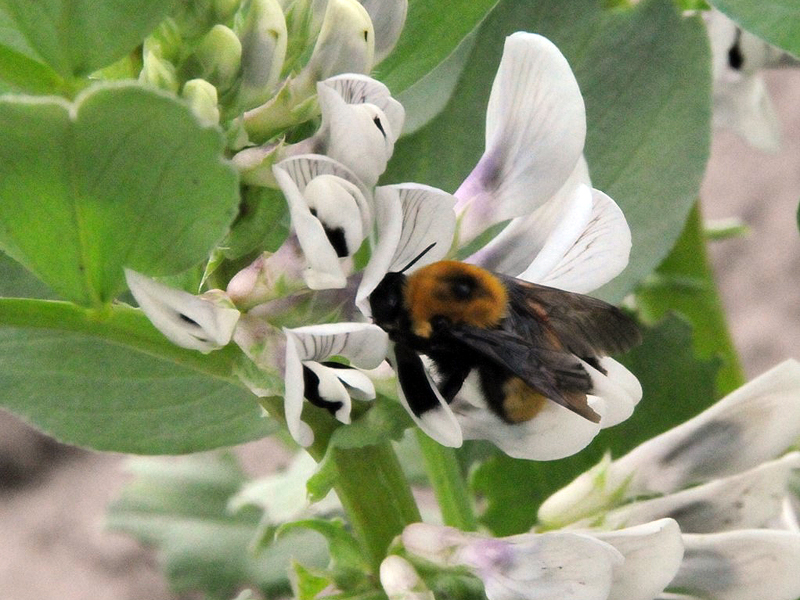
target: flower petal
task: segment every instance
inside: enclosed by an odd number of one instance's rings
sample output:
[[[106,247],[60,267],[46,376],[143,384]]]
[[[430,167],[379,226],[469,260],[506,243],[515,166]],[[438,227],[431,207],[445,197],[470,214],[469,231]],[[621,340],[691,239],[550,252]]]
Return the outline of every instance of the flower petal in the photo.
[[[465,439],[482,439],[490,441],[511,457],[533,460],[553,460],[572,455],[587,446],[600,430],[601,425],[590,421],[554,402],[548,401],[534,418],[522,423],[511,424],[504,421],[490,410],[482,396],[476,374],[471,372],[452,405]],[[591,407],[602,415],[606,410],[599,398],[589,397]]]
[[[387,272],[400,271],[430,245],[435,244],[414,266],[412,270],[438,261],[449,252],[455,229],[455,217],[452,207],[455,199],[450,195],[438,189],[420,184],[408,183],[375,188],[376,223],[378,238],[369,263],[365,269],[356,297],[356,303],[365,315],[371,315],[367,299]]]
[[[337,370],[328,367],[314,361],[308,361],[303,364],[304,384],[304,397],[313,404],[324,408],[333,414],[336,419],[345,424],[349,423],[352,404],[351,398],[345,386],[338,376]]]
[[[715,534],[687,534],[683,536],[685,551],[683,563],[670,587],[715,600],[796,600],[800,595],[800,571],[797,567],[800,562],[800,535],[791,532],[767,530],[740,530]]]
[[[560,224],[573,222],[575,218],[579,218],[581,223],[589,222],[589,211],[585,207],[586,197],[577,193],[579,187],[584,184],[590,186],[588,166],[582,155],[566,182],[551,199],[528,215],[513,219],[498,235],[477,252],[465,260],[487,269],[516,277],[529,268]]]
[[[591,533],[597,538],[615,547],[625,558],[624,563],[614,568],[612,588],[607,600],[650,600],[665,589],[679,569],[684,552],[680,529],[673,519],[662,519],[618,531]]]
[[[227,345],[230,341],[241,313],[234,308],[223,307],[201,297],[163,285],[150,278],[130,269],[125,269],[125,276],[129,287],[140,308],[157,329],[178,346],[207,353]]]
[[[604,518],[603,526],[612,528],[645,522],[661,517],[670,517],[677,520],[684,533],[709,533],[728,530],[767,527],[771,521],[780,518],[783,510],[783,501],[786,496],[789,479],[800,467],[800,453],[793,452],[777,460],[768,462],[748,471],[661,497],[629,504],[607,513]]]
[[[370,104],[380,109],[388,120],[388,128],[383,121],[382,126],[387,133],[391,132],[390,138],[392,143],[396,142],[402,130],[405,117],[405,110],[402,104],[393,98],[388,88],[382,83],[366,75],[350,73],[331,77],[320,83],[337,91],[347,104]],[[392,2],[381,2],[381,4],[388,5]]]
[[[303,366],[301,358],[301,345],[299,340],[289,332],[285,330],[286,338],[285,366],[284,373],[285,384],[284,403],[284,413],[288,430],[293,439],[302,447],[309,447],[314,442],[314,431],[301,418],[304,402],[304,381]]]
[[[385,332],[375,325],[363,323],[332,323],[301,327],[287,330],[298,342],[298,353],[302,360],[323,361],[333,356],[343,356],[358,368],[371,369],[379,366],[388,353],[388,338]]]
[[[591,190],[592,203],[591,218],[579,236],[558,261],[545,272],[537,275],[535,281],[541,284],[578,293],[587,293],[600,287],[618,275],[628,264],[631,246],[631,232],[623,213],[615,202],[601,191]],[[534,273],[530,272],[536,265],[532,265],[521,278],[533,281]]]
[[[350,397],[359,400],[373,400],[376,396],[376,390],[371,378],[364,373],[356,369],[335,367],[337,376],[346,388]],[[334,368],[335,363],[326,363],[326,366]]]
[[[604,463],[579,476],[571,484],[555,493],[541,505],[539,519],[551,525],[576,521],[640,495],[671,492],[696,483],[746,470],[781,454],[794,445],[800,434],[800,362],[788,360],[735,391],[692,419],[642,444],[621,458],[609,463]]]
[[[584,104],[578,85],[566,59],[550,41],[540,35],[518,32],[507,38],[501,63],[493,85],[487,112],[485,154],[455,194],[459,200],[457,211],[462,213],[461,228],[462,243],[472,239],[492,224],[530,213],[543,204],[561,188],[574,169],[583,149],[586,128]]]
[[[642,398],[642,389],[636,377],[622,365],[609,357],[601,357],[600,364],[607,372],[602,373],[587,363],[582,361],[584,367],[590,375],[592,380],[592,395],[603,398],[605,409],[600,422],[601,428],[611,427],[624,421],[632,415],[635,407]]]
[[[400,556],[390,555],[383,560],[380,566],[380,581],[384,591],[390,600],[435,600],[433,593],[428,589],[411,564]]]
[[[408,0],[359,0],[370,16],[375,33],[374,64],[378,64],[392,51],[400,36],[406,17],[408,5]]]

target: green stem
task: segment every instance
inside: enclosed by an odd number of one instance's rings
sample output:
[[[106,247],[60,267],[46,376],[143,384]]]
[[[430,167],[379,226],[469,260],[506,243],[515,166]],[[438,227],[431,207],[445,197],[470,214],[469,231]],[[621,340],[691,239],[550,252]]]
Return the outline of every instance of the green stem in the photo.
[[[230,346],[206,355],[178,347],[165,338],[149,321],[140,310],[124,305],[113,305],[100,311],[86,308],[67,302],[34,299],[0,298],[0,326],[54,330],[80,333],[106,340],[220,379],[239,384],[239,380],[233,374],[237,350]]]
[[[445,524],[466,531],[475,531],[477,527],[477,521],[471,504],[469,492],[454,450],[441,445],[429,437],[422,430],[417,430],[417,440],[421,449],[424,463],[435,495],[439,504]]]
[[[692,323],[694,331],[694,345],[699,357],[721,356],[722,364],[717,377],[717,387],[719,395],[724,395],[741,386],[745,380],[738,354],[734,346],[707,252],[700,209],[697,204],[691,212],[681,236],[670,254],[657,270],[655,281],[643,287],[636,296],[645,320],[654,321],[663,317],[667,312],[674,311],[681,313]]]
[[[422,520],[407,481],[389,441],[379,445],[356,448],[333,448],[329,450],[338,472],[335,490],[349,518],[356,536],[360,542],[376,575],[380,565],[393,539],[401,533],[406,525]]]

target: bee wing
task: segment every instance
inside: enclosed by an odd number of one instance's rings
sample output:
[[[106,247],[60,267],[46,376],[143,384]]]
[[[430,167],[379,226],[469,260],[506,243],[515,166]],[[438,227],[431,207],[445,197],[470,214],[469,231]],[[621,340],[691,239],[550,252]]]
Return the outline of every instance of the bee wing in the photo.
[[[571,354],[538,346],[508,331],[460,325],[448,329],[448,335],[487,359],[504,368],[521,379],[530,387],[579,415],[595,423],[599,422],[600,417],[587,403],[586,393],[592,389],[591,378],[578,359]]]
[[[623,352],[641,343],[641,334],[635,321],[618,308],[593,297],[539,285],[508,277],[501,276],[509,291],[509,313],[506,320],[505,328],[518,333],[522,337],[540,338],[550,330],[550,341],[556,349],[560,345],[569,352],[585,359]]]

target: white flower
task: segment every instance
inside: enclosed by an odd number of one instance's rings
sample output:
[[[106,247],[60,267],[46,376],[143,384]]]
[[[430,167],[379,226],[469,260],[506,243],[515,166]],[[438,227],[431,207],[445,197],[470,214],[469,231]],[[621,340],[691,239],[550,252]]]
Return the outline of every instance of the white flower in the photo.
[[[227,345],[230,341],[241,313],[219,292],[198,296],[166,286],[130,269],[125,269],[125,277],[132,294],[145,314],[157,329],[178,346],[207,353]]]
[[[670,520],[618,533],[603,540],[598,537],[581,533],[555,532],[540,534],[524,534],[501,538],[494,538],[474,533],[465,533],[453,528],[419,523],[408,525],[401,535],[401,541],[409,554],[444,568],[464,568],[482,580],[488,600],[540,600],[557,598],[561,600],[605,600],[609,598],[631,600],[650,600],[675,574],[683,551],[677,526]]]
[[[693,484],[738,474],[780,456],[794,445],[800,436],[800,363],[790,359],[738,389],[692,419],[642,444],[614,462],[607,458],[545,501],[539,512],[540,521],[549,525],[569,523],[597,514],[636,496],[672,493]],[[783,465],[791,467],[793,458],[787,458]]]
[[[301,155],[284,160],[273,167],[273,172],[286,198],[289,207],[293,228],[308,264],[304,276],[309,289],[341,288],[345,287],[350,268],[347,260],[356,252],[367,235],[372,222],[371,195],[356,175],[339,163],[322,155]]]
[[[379,574],[382,587],[390,600],[435,600],[433,593],[427,588],[411,564],[400,556],[390,555],[381,562]]]
[[[567,62],[552,43],[538,35],[519,33],[509,36],[489,103],[487,118],[487,150],[478,165],[456,193],[457,231],[457,253],[469,252],[470,241],[496,222],[512,219],[505,229],[493,240],[464,260],[487,269],[541,284],[581,293],[595,289],[617,275],[627,264],[631,242],[630,231],[620,209],[608,196],[590,187],[587,165],[581,156],[585,132],[585,117],[581,94]],[[444,445],[459,446],[463,439],[488,439],[511,456],[541,460],[565,457],[585,447],[601,429],[628,419],[642,394],[638,380],[621,365],[605,356],[598,363],[606,373],[585,364],[594,386],[588,404],[602,419],[595,424],[553,402],[547,402],[534,419],[509,425],[488,408],[472,373],[450,406],[433,385],[423,410],[408,410],[423,431]],[[405,211],[402,204],[376,193],[375,205],[378,239],[357,294],[357,306],[369,317],[367,298],[387,272],[398,272],[431,244],[436,244],[407,273],[443,258],[453,244],[450,228],[454,218],[445,196],[436,203],[426,198],[423,210]],[[407,408],[415,402],[399,386],[398,395]]]
[[[759,71],[777,65],[783,53],[757,37],[743,30],[719,11],[713,10],[702,12],[711,44],[713,75],[713,121],[715,125],[730,128],[757,149],[773,152],[777,151],[780,143],[780,126],[765,83]]]
[[[408,0],[359,0],[369,14],[375,33],[374,64],[380,63],[385,57],[389,55],[399,39],[406,18],[408,7]]]
[[[288,431],[301,446],[309,446],[314,440],[313,431],[301,418],[305,398],[331,411],[337,419],[346,424],[350,420],[351,398],[366,400],[374,398],[375,390],[369,377],[357,370],[336,363],[324,362],[335,356],[345,357],[355,368],[372,369],[380,365],[386,356],[388,339],[385,333],[377,326],[361,323],[334,323],[283,330],[286,337],[285,364],[285,393],[284,408]]]

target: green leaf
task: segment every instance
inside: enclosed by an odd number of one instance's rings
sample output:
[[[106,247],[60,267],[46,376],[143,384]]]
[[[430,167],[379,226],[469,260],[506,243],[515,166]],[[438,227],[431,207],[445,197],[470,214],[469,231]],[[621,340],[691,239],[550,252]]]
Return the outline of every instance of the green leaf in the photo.
[[[275,431],[276,422],[264,419],[255,397],[234,383],[232,372],[238,354],[230,347],[208,355],[178,348],[165,339],[138,310],[118,306],[108,315],[97,315],[67,303],[30,300],[0,299],[0,344],[0,404],[62,441],[99,450],[146,454],[178,454],[231,445],[263,437]]]
[[[377,66],[377,76],[396,94],[406,89],[446,59],[469,33],[477,27],[497,2],[497,0],[409,0],[408,14],[401,36],[391,54]]]
[[[710,0],[713,5],[743,28],[770,43],[800,58],[800,4],[795,0],[772,0],[768,2],[762,2],[751,0]]]
[[[257,510],[246,510],[232,514],[227,508],[228,500],[246,480],[231,455],[224,454],[203,454],[170,461],[152,458],[140,458],[130,461],[129,468],[136,477],[109,508],[108,525],[111,529],[128,533],[145,543],[156,547],[174,591],[179,594],[200,589],[215,597],[232,597],[236,589],[245,586],[257,587],[263,594],[275,597],[289,593],[288,572],[292,559],[296,558],[311,566],[323,566],[328,559],[319,535],[309,532],[288,536],[259,553],[252,552],[249,545],[258,522]]]
[[[600,294],[608,300],[618,301],[661,262],[679,236],[698,191],[709,149],[710,93],[709,53],[705,30],[699,18],[682,18],[669,0],[648,0],[629,10],[602,11],[595,0],[578,0],[566,3],[555,0],[534,2],[501,2],[482,26],[470,61],[446,110],[426,127],[397,143],[385,181],[418,181],[453,192],[474,167],[483,151],[485,109],[506,36],[518,30],[536,31],[555,41],[573,67],[586,102],[588,130],[585,152],[595,186],[613,197],[624,211],[633,232],[633,248],[629,267]]]
[[[14,22],[16,28],[26,41],[55,71],[68,78],[87,75],[114,62],[133,50],[156,25],[170,12],[173,2],[162,0],[115,0],[100,2],[88,0],[1,0],[0,5]]]
[[[0,45],[0,79],[18,91],[33,93],[44,94],[57,92],[62,86],[63,82],[62,78],[48,66],[36,61],[13,49]]]
[[[588,447],[572,457],[552,462],[535,462],[514,459],[499,453],[477,468],[472,481],[474,489],[485,498],[488,506],[481,520],[498,535],[509,535],[529,530],[535,524],[538,507],[549,496],[598,462],[608,450],[617,458],[644,441],[687,420],[712,404],[717,397],[713,382],[720,363],[717,359],[699,360],[694,356],[690,325],[673,315],[645,333],[643,344],[619,359],[640,379],[645,395],[630,418],[621,424],[602,431]]]
[[[278,528],[275,539],[281,539],[286,535],[301,530],[309,530],[317,532],[325,538],[328,543],[331,564],[328,570],[337,578],[351,576],[355,573],[365,574],[369,572],[370,566],[366,560],[358,542],[345,526],[344,522],[340,520],[306,519],[306,520],[290,522]]]
[[[32,276],[30,272],[5,254],[0,251],[0,298],[32,298],[55,299],[51,290],[39,280]]]
[[[124,289],[123,265],[153,275],[175,274],[200,262],[224,235],[235,214],[238,198],[237,174],[221,157],[223,142],[218,131],[202,127],[183,103],[155,91],[131,84],[106,84],[90,89],[71,105],[62,100],[15,96],[0,98],[0,223],[0,247],[63,297],[83,305],[103,305]]]

